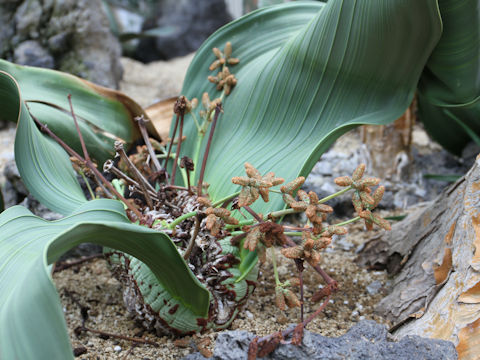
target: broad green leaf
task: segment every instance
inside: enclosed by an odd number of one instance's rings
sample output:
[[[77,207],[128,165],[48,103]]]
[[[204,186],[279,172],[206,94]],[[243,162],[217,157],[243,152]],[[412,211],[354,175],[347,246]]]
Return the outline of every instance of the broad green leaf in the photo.
[[[30,116],[20,96],[17,85],[13,77],[4,72],[0,71],[0,94],[3,102],[6,116],[17,119],[17,129],[15,141],[15,160],[24,183],[32,194],[47,207],[62,214],[68,214],[81,204],[87,201],[79,185],[67,154],[59,145],[38,130]]]
[[[105,160],[114,155],[113,143],[116,139],[123,140],[129,145],[139,138],[140,134],[134,120],[135,116],[144,114],[140,106],[122,93],[104,88],[83,80],[72,75],[52,70],[16,65],[0,59],[0,71],[5,71],[14,77],[18,83],[22,99],[30,108],[32,114],[42,122],[47,124],[54,131],[61,132],[63,140],[73,147],[76,151],[81,152],[78,139],[78,135],[71,116],[67,95],[71,93],[73,106],[78,120],[82,125],[82,134],[88,139],[90,155],[102,164]],[[0,118],[7,121],[18,121],[15,117],[2,114]],[[3,107],[11,105],[0,100]],[[156,136],[152,126],[148,129]]]
[[[458,154],[472,137],[466,129],[470,129],[474,134],[480,135],[480,37],[480,2],[476,0],[438,0],[443,22],[443,32],[440,40],[433,52],[422,75],[418,89],[419,116],[430,135],[449,151]]]
[[[306,176],[320,156],[337,137],[360,124],[385,124],[399,118],[411,101],[422,70],[441,33],[441,22],[436,0],[372,1],[349,1],[333,0],[325,4],[317,2],[297,2],[260,9],[225,26],[209,38],[199,50],[188,71],[182,92],[189,98],[201,96],[203,91],[208,91],[211,99],[220,96],[213,84],[206,83],[207,75],[215,75],[207,67],[215,58],[211,50],[214,46],[222,49],[228,40],[233,44],[233,56],[240,58],[240,64],[229,67],[238,80],[238,84],[224,102],[224,113],[220,116],[207,165],[205,181],[210,184],[209,193],[216,200],[238,189],[229,179],[244,174],[243,164],[248,161],[264,173],[272,171],[289,181],[300,175]],[[203,151],[197,151],[196,128],[189,115],[186,120],[187,141],[182,146],[182,155],[190,155],[196,162],[196,177],[200,167]],[[272,196],[271,204],[253,204],[256,211],[282,207],[282,199]]]
[[[49,222],[35,216],[23,207],[17,206],[7,209],[0,216],[0,289],[0,359],[73,359],[61,306],[57,293],[49,274],[49,264],[55,261],[67,250],[83,242],[91,242],[114,248],[132,255],[146,264],[155,275],[159,283],[174,297],[195,313],[202,317],[207,315],[210,300],[209,293],[193,275],[167,235],[148,228],[131,224],[124,214],[122,204],[116,201],[103,199],[88,202],[76,210],[74,214],[59,221]]]

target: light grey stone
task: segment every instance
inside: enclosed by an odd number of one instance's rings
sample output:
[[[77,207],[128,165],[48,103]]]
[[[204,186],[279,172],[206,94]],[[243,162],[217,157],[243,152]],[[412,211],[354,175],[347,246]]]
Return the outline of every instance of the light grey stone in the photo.
[[[454,343],[442,340],[423,338],[416,336],[407,336],[396,342],[392,340],[385,326],[372,321],[366,320],[360,322],[351,328],[345,335],[335,338],[331,338],[305,331],[301,347],[288,344],[280,344],[275,350],[263,359],[289,360],[291,359],[304,360],[341,360],[345,359],[354,360],[379,359],[386,360],[454,360],[458,358]],[[235,360],[246,359],[249,344],[255,336],[245,331],[225,331],[218,335],[212,360]],[[194,353],[182,358],[186,360],[194,360],[207,359],[198,353]]]
[[[367,292],[371,295],[375,295],[378,294],[383,285],[382,284],[380,281],[376,280],[366,286],[366,288]]]
[[[42,47],[38,41],[34,40],[28,40],[21,43],[15,48],[14,53],[14,62],[18,64],[23,65],[33,66],[54,69],[54,59],[46,49]]]

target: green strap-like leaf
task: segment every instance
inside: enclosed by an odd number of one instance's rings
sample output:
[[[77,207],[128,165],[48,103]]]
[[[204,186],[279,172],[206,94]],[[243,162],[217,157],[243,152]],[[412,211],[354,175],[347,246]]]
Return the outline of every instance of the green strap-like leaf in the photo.
[[[23,181],[29,190],[38,200],[51,209],[62,214],[67,214],[86,201],[85,197],[77,181],[68,156],[59,145],[38,130],[30,116],[25,105],[21,99],[16,81],[7,73],[0,71],[0,94],[2,95],[3,109],[8,116],[17,119],[17,129],[15,143],[15,160]]]
[[[288,181],[300,175],[307,175],[321,154],[339,136],[358,124],[385,124],[398,118],[411,102],[421,72],[441,32],[441,23],[436,0],[372,1],[332,0],[324,5],[317,2],[294,2],[284,5],[261,9],[227,25],[210,37],[199,50],[188,71],[182,92],[189,98],[201,96],[203,91],[208,91],[211,99],[220,96],[213,84],[206,85],[206,76],[215,74],[208,70],[208,66],[215,58],[211,50],[214,46],[222,49],[228,40],[233,44],[233,56],[240,58],[240,64],[230,67],[230,71],[238,78],[238,83],[224,103],[224,114],[220,116],[209,157],[205,181],[210,184],[209,192],[214,199],[218,199],[238,189],[229,180],[244,173],[243,163],[248,161],[262,172],[273,171]],[[182,153],[195,158],[196,127],[188,116],[186,133],[189,140],[182,147]],[[272,197],[270,209],[283,206],[280,197]],[[253,207],[261,213],[267,208],[257,202]],[[200,168],[201,155],[195,167]]]
[[[430,135],[449,151],[459,154],[471,137],[465,128],[470,129],[480,137],[480,0],[438,0],[443,22],[443,31],[441,39],[435,48],[422,75],[419,85],[419,116]]]
[[[73,358],[60,302],[47,267],[68,249],[83,242],[92,242],[120,250],[138,258],[148,266],[165,289],[195,313],[204,318],[207,314],[210,300],[209,293],[198,280],[194,277],[168,236],[148,228],[131,224],[124,214],[122,204],[112,200],[96,200],[84,204],[72,215],[59,221],[49,222],[35,216],[23,207],[17,206],[8,209],[0,215],[0,290],[0,359],[66,359]]]
[[[0,71],[5,71],[14,77],[19,85],[22,98],[28,105],[32,104],[31,109],[33,115],[54,130],[62,128],[62,139],[76,150],[81,151],[78,140],[78,135],[71,116],[67,95],[71,93],[73,106],[79,122],[83,124],[82,129],[85,137],[96,137],[95,141],[90,141],[90,148],[91,156],[102,163],[114,154],[113,143],[116,139],[121,139],[129,145],[140,137],[140,133],[134,121],[134,117],[144,113],[139,105],[122,93],[95,85],[67,73],[46,69],[16,65],[0,59]],[[17,119],[2,112],[0,119],[7,121],[16,121]],[[2,106],[10,106],[5,102],[1,101]],[[63,112],[64,116],[60,117],[59,112]],[[39,108],[38,103],[44,104]],[[37,108],[43,110],[37,112]],[[86,127],[90,131],[85,131]]]

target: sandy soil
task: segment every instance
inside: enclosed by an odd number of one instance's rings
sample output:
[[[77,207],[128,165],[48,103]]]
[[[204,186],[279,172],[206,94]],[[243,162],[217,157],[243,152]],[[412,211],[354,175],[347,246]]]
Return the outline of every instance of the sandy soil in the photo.
[[[196,351],[198,342],[212,341],[207,348],[213,349],[216,332],[212,331],[202,335],[178,340],[168,337],[157,337],[153,334],[145,333],[129,316],[122,304],[122,292],[120,283],[112,278],[105,261],[101,259],[96,259],[89,262],[55,273],[54,280],[60,294],[68,326],[73,348],[80,352],[78,359],[176,359]],[[350,233],[341,241],[332,244],[323,255],[322,267],[340,283],[340,290],[335,294],[324,312],[306,328],[326,336],[338,336],[344,333],[355,323],[363,319],[373,319],[379,322],[385,322],[373,313],[373,308],[386,291],[388,284],[387,275],[383,272],[370,272],[357,266],[354,262],[354,249],[375,234],[363,232],[363,224],[359,223],[351,226]],[[243,312],[233,323],[231,328],[246,330],[262,335],[283,329],[292,323],[300,320],[299,309],[292,309],[282,312],[274,306],[274,284],[271,264],[267,262],[261,271],[258,287],[247,303]],[[84,326],[124,336],[141,337],[155,342],[158,346],[140,344],[112,337],[108,338],[88,332],[76,334],[74,330],[82,324],[81,307],[88,307],[88,318]],[[318,274],[306,270],[306,314],[310,313],[313,308],[307,304],[313,292],[325,285]],[[285,280],[296,274],[293,262],[278,256],[280,278]],[[367,291],[367,286],[378,281],[382,287],[373,295]],[[344,250],[349,244],[355,245],[349,250]]]

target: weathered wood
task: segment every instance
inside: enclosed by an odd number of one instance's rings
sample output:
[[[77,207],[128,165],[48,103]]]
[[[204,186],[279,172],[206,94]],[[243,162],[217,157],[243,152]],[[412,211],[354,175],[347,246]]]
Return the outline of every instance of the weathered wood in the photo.
[[[393,123],[385,125],[365,125],[360,127],[362,140],[366,147],[368,155],[368,165],[371,171],[381,178],[386,179],[404,180],[409,177],[412,169],[412,161],[411,148],[413,127],[416,117],[416,100],[414,99],[410,106],[400,118],[396,119]]]
[[[360,254],[360,263],[376,268],[384,267],[397,274],[395,278],[391,293],[380,302],[377,308],[378,312],[396,324],[394,334],[397,338],[411,334],[449,340],[455,343],[461,359],[478,359],[480,352],[480,154],[472,169],[463,177],[447,189],[434,201],[426,207],[415,212],[393,227],[392,232],[369,242]]]

